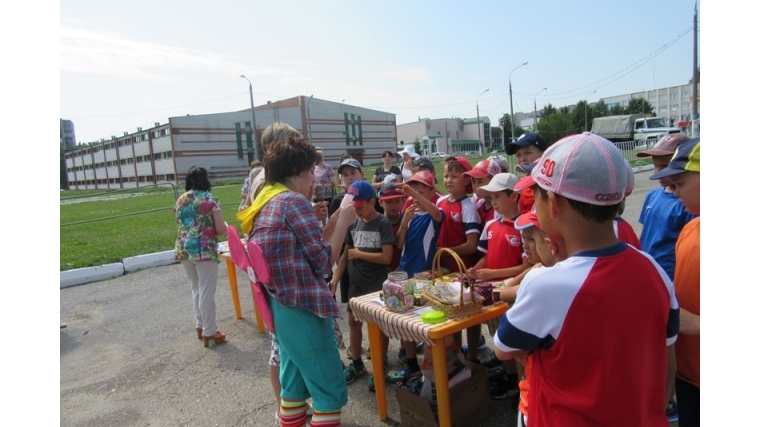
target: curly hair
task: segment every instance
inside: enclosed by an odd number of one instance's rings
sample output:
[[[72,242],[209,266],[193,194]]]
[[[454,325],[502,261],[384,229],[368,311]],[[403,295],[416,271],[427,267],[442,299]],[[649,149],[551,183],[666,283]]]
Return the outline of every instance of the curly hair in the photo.
[[[300,136],[291,135],[282,140],[276,141],[270,147],[264,158],[265,184],[281,183],[285,183],[288,178],[295,176],[315,167],[318,158],[318,154],[314,146],[307,142]]]

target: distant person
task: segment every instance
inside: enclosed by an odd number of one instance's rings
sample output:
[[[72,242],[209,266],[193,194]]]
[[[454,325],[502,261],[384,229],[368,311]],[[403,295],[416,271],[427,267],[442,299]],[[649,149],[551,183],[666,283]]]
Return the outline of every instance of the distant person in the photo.
[[[353,208],[345,209],[331,218],[324,230],[317,226],[318,219],[311,201],[317,155],[313,146],[305,142],[297,131],[289,130],[285,138],[274,140],[264,158],[266,182],[253,204],[256,213],[251,237],[262,249],[271,279],[265,288],[276,330],[274,337],[279,349],[280,410],[276,417],[283,426],[302,426],[306,424],[307,398],[312,396],[314,413],[311,424],[322,426],[339,426],[342,407],[347,403],[347,389],[341,375],[342,365],[336,341],[333,319],[341,316],[341,312],[323,277],[338,255],[342,240],[348,226],[355,217]]]
[[[680,327],[675,349],[677,368],[675,382],[675,388],[679,427],[699,426],[700,422],[700,265],[700,217],[695,217],[683,227],[676,243],[676,253],[674,283],[677,297],[680,305]],[[700,215],[700,138],[698,137],[680,144],[668,166],[650,177],[650,179],[668,179],[675,189],[674,194],[681,202],[687,212],[693,215]]]
[[[376,168],[371,185],[378,191],[378,196],[382,186],[388,182],[402,183],[402,173],[399,167],[392,164],[394,155],[391,151],[385,150],[382,155],[383,165],[377,168]]]
[[[337,176],[331,165],[324,162],[323,152],[320,147],[315,147],[318,157],[314,175],[316,184],[321,185],[324,189],[324,202],[326,202],[328,207],[336,192],[335,181]]]
[[[548,145],[543,137],[536,133],[523,133],[516,141],[508,143],[505,148],[506,154],[511,155],[515,155],[517,164],[528,166],[532,169],[538,159],[542,156]],[[519,209],[521,214],[531,212],[534,200],[532,189],[527,188],[521,192],[520,206]]]
[[[631,166],[616,145],[597,135],[586,133],[566,137],[548,148],[532,172],[535,183],[535,207],[540,226],[552,240],[563,242],[569,258],[550,267],[532,270],[523,279],[515,302],[501,320],[494,343],[497,356],[502,360],[533,353],[528,414],[531,427],[556,426],[617,426],[622,427],[667,426],[665,407],[669,397],[667,389],[675,371],[673,347],[678,329],[678,305],[672,285],[665,272],[648,256],[615,238],[613,223],[621,201],[632,192],[634,181]]]
[[[175,260],[181,262],[191,282],[197,336],[207,348],[212,340],[216,345],[225,342],[227,335],[217,330],[215,296],[217,281],[219,260],[217,250],[219,236],[226,237],[227,231],[221,204],[216,196],[210,193],[211,186],[206,168],[192,166],[186,175],[185,192],[178,199],[173,210],[179,227],[175,248]]]
[[[403,150],[398,152],[398,155],[402,157],[402,164],[400,168],[402,175],[403,182],[405,182],[413,175],[412,168],[412,162],[419,157],[413,145],[406,145]]]
[[[243,186],[241,190],[241,201],[237,211],[240,211],[248,207],[249,194],[251,183],[251,174],[255,178],[259,173],[263,173],[263,163],[259,161],[255,160],[250,163],[249,175],[245,178]]]

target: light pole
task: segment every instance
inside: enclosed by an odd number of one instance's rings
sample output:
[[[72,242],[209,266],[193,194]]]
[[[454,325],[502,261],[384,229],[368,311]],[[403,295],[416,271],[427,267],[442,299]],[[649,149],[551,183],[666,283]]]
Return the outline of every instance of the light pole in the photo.
[[[483,145],[481,139],[481,126],[479,118],[479,97],[483,95],[485,93],[489,91],[489,89],[487,89],[480,94],[479,94],[477,98],[476,99],[476,111],[477,117],[478,135],[478,139],[480,154],[484,153],[483,152]]]
[[[512,142],[514,135],[514,115],[513,110],[512,93],[511,76],[512,72],[513,72],[519,68],[528,64],[528,60],[519,66],[511,70],[509,74],[509,86],[510,108],[511,130],[510,142]]]
[[[310,128],[311,130],[310,115],[309,104],[311,100],[312,100],[314,95],[312,94],[307,101],[307,136],[309,141],[313,146],[313,141],[312,143]]]
[[[534,96],[534,132],[538,133],[537,128],[537,113],[536,98],[538,94],[546,90],[547,90],[548,87],[544,87],[544,88],[537,92]]]
[[[588,111],[588,103],[587,101],[588,97],[597,92],[597,90],[595,90],[589,94],[584,100],[585,107],[584,122],[584,132],[589,130],[588,129],[587,121]]]
[[[249,83],[249,89],[251,109],[252,120],[251,125],[252,136],[253,142],[253,156],[254,160],[259,160],[257,154],[257,148],[256,127],[254,107],[254,101],[253,96],[252,83],[245,75],[241,74],[240,77],[248,81]]]

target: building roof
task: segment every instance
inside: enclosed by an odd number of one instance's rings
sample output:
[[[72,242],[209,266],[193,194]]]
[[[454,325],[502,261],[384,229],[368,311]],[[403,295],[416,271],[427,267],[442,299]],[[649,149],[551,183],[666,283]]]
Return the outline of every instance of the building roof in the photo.
[[[467,125],[472,124],[477,124],[478,122],[478,118],[467,118],[462,120],[464,125],[465,124]],[[484,123],[486,122],[490,123],[490,119],[486,116],[481,116],[479,121]]]

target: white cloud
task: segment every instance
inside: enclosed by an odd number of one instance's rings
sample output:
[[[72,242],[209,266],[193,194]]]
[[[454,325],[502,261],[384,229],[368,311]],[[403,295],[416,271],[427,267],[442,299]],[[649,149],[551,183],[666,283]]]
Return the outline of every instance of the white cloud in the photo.
[[[277,75],[285,73],[285,70],[255,67],[235,57],[128,39],[116,34],[69,27],[61,27],[60,36],[61,72],[67,72],[89,74],[104,74],[145,80],[168,81],[173,78],[165,72],[190,68],[227,73],[233,75],[238,75],[240,70],[248,70],[255,69],[257,75]]]

